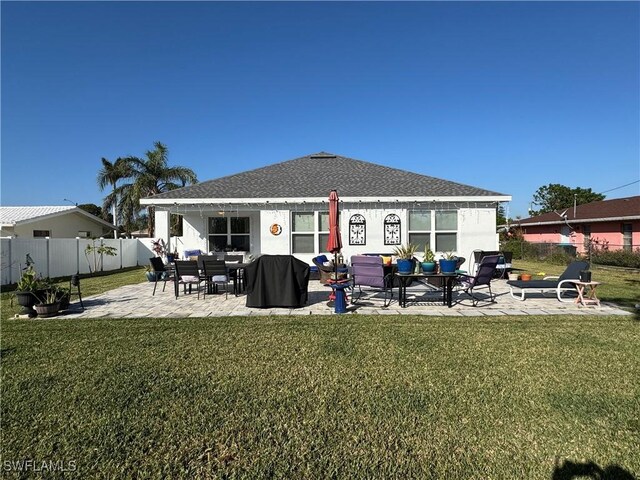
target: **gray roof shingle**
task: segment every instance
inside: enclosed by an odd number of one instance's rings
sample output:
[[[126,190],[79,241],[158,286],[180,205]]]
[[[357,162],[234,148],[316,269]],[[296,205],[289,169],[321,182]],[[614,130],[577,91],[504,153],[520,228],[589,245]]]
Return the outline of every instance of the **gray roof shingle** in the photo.
[[[326,197],[331,189],[337,189],[341,197],[396,197],[400,194],[404,197],[465,196],[499,196],[503,194],[428,176],[332,154],[321,152],[248,171],[207,181],[150,197],[151,200],[160,199],[241,198],[317,198]]]

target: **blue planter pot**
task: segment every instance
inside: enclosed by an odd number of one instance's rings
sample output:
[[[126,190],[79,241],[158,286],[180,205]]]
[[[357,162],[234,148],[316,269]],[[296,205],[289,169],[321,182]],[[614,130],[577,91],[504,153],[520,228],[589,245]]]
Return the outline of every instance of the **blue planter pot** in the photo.
[[[398,259],[397,262],[397,267],[398,273],[403,274],[409,274],[413,272],[413,263],[411,260],[403,259]]]
[[[149,282],[156,282],[156,276],[158,281],[159,281],[163,280],[164,276],[164,272],[145,272],[146,276]]]
[[[455,273],[455,272],[457,261],[456,259],[448,260],[443,259],[439,261],[440,269],[440,273]]]
[[[430,273],[434,272],[436,267],[436,263],[434,262],[422,262],[421,267],[422,265],[422,271],[425,273]]]

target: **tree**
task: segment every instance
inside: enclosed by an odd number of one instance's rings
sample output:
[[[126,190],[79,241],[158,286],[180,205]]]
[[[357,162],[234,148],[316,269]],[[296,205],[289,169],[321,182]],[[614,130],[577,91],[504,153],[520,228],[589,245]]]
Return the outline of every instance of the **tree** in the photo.
[[[103,264],[103,255],[113,256],[117,256],[117,248],[102,244],[102,241],[98,246],[96,243],[96,238],[93,238],[91,244],[86,246],[85,250],[85,254],[89,267],[90,273],[94,273],[101,269]]]
[[[593,192],[591,188],[584,189],[579,187],[573,189],[563,185],[557,184],[551,184],[541,187],[533,194],[533,204],[541,206],[540,210],[530,210],[530,216],[534,216],[553,211],[557,211],[567,209],[573,206],[574,204],[579,205],[604,200],[604,195]]]
[[[125,157],[124,161],[128,169],[126,179],[130,181],[117,186],[112,193],[113,197],[119,199],[119,212],[126,223],[134,224],[141,209],[139,199],[183,187],[190,183],[197,183],[197,176],[191,169],[179,166],[175,167],[168,166],[168,148],[160,142],[154,142],[155,149],[147,151],[144,158],[132,157]],[[150,205],[147,209],[147,224],[149,237],[154,237],[154,207]]]
[[[499,204],[496,213],[496,225],[504,225],[507,223],[508,219],[506,218],[504,206],[501,204]]]
[[[103,209],[97,205],[89,203],[90,204],[81,204],[77,205],[77,207],[93,215],[98,217],[102,217]]]
[[[103,157],[101,160],[103,167],[98,171],[97,182],[100,189],[104,190],[107,186],[111,186],[112,190],[110,194],[104,199],[104,213],[110,210],[112,211],[112,222],[118,227],[118,206],[117,183],[125,179],[131,175],[132,171],[128,162],[122,158],[118,158],[113,163]],[[114,236],[117,237],[117,228],[114,232]]]

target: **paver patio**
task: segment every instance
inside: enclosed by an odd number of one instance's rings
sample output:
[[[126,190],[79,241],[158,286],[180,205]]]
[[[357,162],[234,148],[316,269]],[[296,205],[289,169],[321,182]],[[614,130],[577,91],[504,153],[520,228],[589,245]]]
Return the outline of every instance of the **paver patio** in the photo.
[[[172,284],[168,283],[164,293],[160,283],[154,297],[152,296],[153,284],[148,282],[120,287],[102,294],[84,298],[85,310],[73,309],[65,314],[65,318],[93,318],[108,317],[117,318],[172,317],[180,318],[189,317],[257,316],[280,315],[335,315],[333,307],[326,306],[330,289],[322,285],[316,279],[309,282],[309,300],[307,306],[298,309],[284,308],[257,309],[245,306],[246,296],[229,294],[227,299],[223,293],[197,298],[195,292],[175,298]],[[394,298],[388,308],[383,307],[381,298],[364,298],[356,305],[348,305],[348,315],[360,314],[371,315],[419,315],[464,316],[523,315],[631,315],[631,313],[604,302],[599,306],[586,306],[560,302],[553,296],[528,296],[524,302],[511,297],[505,280],[494,280],[491,287],[496,296],[496,303],[482,302],[474,308],[468,295],[454,291],[452,309],[442,305],[441,293],[430,293],[424,296],[425,286],[408,287],[408,308],[401,308],[398,303],[398,291],[394,288]],[[79,307],[76,301],[73,307]],[[484,295],[484,291],[477,294]]]

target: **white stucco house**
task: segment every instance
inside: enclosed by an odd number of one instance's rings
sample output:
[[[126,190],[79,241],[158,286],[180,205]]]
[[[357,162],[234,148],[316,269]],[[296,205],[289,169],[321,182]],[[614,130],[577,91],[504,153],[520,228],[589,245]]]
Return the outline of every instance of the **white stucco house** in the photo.
[[[314,256],[325,252],[328,233],[328,197],[331,190],[336,189],[340,198],[340,221],[344,259],[359,253],[391,253],[395,246],[410,242],[419,245],[421,250],[426,243],[438,254],[451,251],[468,258],[473,249],[497,250],[496,211],[499,203],[511,201],[511,196],[475,187],[324,152],[322,152],[189,186],[143,199],[141,205],[155,205],[155,236],[169,242],[169,212],[183,216],[183,235],[171,249],[176,248],[181,255],[185,250],[198,249],[204,252],[232,249],[253,254],[290,254],[309,263]]]
[[[0,206],[0,237],[36,238],[74,238],[78,237],[85,238],[94,238],[111,234],[117,227],[75,206]]]

